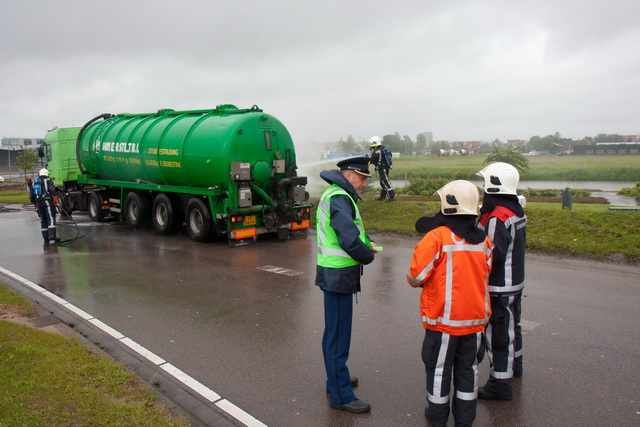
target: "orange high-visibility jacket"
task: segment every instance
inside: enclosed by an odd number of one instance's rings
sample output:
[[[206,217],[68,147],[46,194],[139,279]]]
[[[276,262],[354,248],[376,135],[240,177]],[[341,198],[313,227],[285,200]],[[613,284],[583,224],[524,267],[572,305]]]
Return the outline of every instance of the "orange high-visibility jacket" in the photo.
[[[492,244],[488,236],[481,244],[471,244],[454,234],[449,227],[441,226],[430,231],[416,246],[407,280],[412,287],[423,287],[420,301],[422,321],[425,329],[444,332],[453,335],[465,335],[482,331],[489,320],[491,313],[488,288],[488,281],[492,260]]]

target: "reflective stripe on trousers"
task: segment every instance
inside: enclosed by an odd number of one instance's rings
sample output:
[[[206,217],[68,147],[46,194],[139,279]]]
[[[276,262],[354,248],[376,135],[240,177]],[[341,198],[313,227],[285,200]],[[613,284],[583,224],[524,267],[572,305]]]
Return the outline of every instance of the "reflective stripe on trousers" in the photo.
[[[515,359],[522,356],[522,336],[520,324],[521,306],[521,293],[516,295],[506,296],[491,296],[491,305],[493,313],[485,331],[486,336],[487,354],[491,366],[490,371],[490,375],[497,379],[508,379],[513,377]]]
[[[427,418],[433,423],[445,424],[448,418],[450,407],[452,379],[455,390],[453,412],[456,422],[471,425],[475,417],[476,412],[478,381],[477,356],[481,341],[481,332],[467,335],[457,336],[426,329],[423,343],[422,358],[425,365],[427,380],[427,399],[429,403],[427,411]]]

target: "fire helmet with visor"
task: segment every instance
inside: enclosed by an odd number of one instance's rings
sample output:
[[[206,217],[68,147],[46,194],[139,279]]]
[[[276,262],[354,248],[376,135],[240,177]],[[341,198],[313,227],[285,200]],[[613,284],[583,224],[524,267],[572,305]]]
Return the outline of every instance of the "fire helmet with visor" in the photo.
[[[484,178],[484,190],[486,194],[505,195],[517,195],[517,187],[519,183],[519,172],[513,165],[503,162],[495,162],[476,173]]]
[[[479,192],[474,184],[465,180],[453,180],[435,192],[440,197],[441,203],[441,212],[445,215],[478,215]]]

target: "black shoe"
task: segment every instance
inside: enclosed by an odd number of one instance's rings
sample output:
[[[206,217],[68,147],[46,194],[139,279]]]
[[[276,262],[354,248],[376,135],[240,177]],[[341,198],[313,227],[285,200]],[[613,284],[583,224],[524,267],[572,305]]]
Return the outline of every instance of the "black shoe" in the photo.
[[[385,199],[381,197],[377,198],[374,200],[380,201],[384,201]]]
[[[365,413],[371,411],[371,406],[367,403],[356,398],[355,400],[347,404],[339,405],[330,403],[331,409],[343,410],[354,413]]]
[[[488,390],[486,386],[482,386],[484,387],[479,387],[478,392],[478,397],[479,399],[488,400],[499,400],[508,401],[512,400],[512,396],[510,395],[499,395],[489,390]]]
[[[350,377],[351,383],[352,388],[354,388],[358,386],[359,381],[357,377],[353,376]],[[327,387],[326,392],[326,393],[330,393],[329,389]]]
[[[387,203],[395,201],[395,198],[391,198],[386,201]]]

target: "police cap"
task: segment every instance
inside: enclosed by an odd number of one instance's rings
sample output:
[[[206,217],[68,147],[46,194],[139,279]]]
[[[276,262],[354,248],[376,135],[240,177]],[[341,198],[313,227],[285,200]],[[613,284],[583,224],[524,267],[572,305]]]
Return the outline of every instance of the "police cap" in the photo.
[[[360,157],[351,157],[343,160],[337,163],[337,166],[342,170],[352,170],[357,173],[363,176],[367,177],[371,177],[369,170],[369,163],[370,159],[366,156],[362,156]]]

